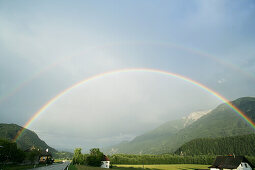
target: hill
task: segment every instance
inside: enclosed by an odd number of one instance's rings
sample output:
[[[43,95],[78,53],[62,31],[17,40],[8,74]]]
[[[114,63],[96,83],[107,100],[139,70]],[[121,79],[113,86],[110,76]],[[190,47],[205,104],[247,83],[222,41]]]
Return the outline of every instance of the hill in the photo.
[[[167,142],[168,138],[172,137],[179,131],[187,126],[188,126],[197,120],[201,117],[209,113],[210,111],[206,110],[208,111],[202,111],[194,112],[190,113],[187,117],[183,117],[182,119],[169,121],[163,124],[155,129],[144,134],[136,137],[135,139],[129,142],[123,142],[119,144],[109,148],[105,148],[104,151],[110,153],[110,154],[119,153],[129,153],[131,154],[139,152],[149,154],[153,154],[157,153],[158,149],[157,146],[161,144],[163,145],[163,144]]]
[[[174,121],[170,121],[149,132],[142,135],[136,137],[136,138],[129,142],[126,141],[112,147],[103,149],[103,151],[111,154],[120,153],[127,153],[131,154],[136,153],[144,153],[145,150],[147,154],[153,154],[155,151],[155,144],[160,143],[162,143],[166,138],[166,136],[170,137],[176,134],[180,129],[184,127],[184,120],[176,120]]]
[[[207,154],[214,155],[230,155],[228,154],[255,156],[255,149],[254,151],[255,145],[255,134],[249,134],[251,135],[234,136],[230,137],[212,138],[202,138],[191,140],[192,141],[186,143],[179,148],[174,154],[191,156],[196,155],[209,155]]]
[[[50,153],[55,153],[58,151],[53,148],[49,146],[43,141],[40,139],[36,133],[30,130],[26,129],[24,131],[18,140],[16,141],[17,143],[18,148],[23,149],[21,150],[26,150],[34,146],[35,147],[44,150],[48,148]],[[15,124],[0,124],[0,138],[6,139],[13,140],[17,134],[22,128],[22,127]]]
[[[134,140],[111,147],[108,151],[112,150],[116,153],[124,153],[137,154],[141,152],[147,154],[152,154],[173,153],[180,147],[185,143],[193,139],[211,137],[209,138],[224,137],[251,134],[255,132],[253,128],[235,112],[231,109],[224,103],[223,103],[208,113],[201,116],[196,120],[185,126],[184,120],[180,120],[168,122],[152,131],[140,136],[136,137]],[[244,97],[236,100],[232,102],[234,105],[244,112],[246,116],[250,118],[253,121],[255,121],[255,97]]]

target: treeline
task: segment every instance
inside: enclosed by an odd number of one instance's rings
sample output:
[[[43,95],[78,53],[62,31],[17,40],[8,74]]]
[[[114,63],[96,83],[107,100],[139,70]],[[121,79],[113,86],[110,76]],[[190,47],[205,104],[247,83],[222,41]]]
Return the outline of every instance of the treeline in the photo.
[[[138,155],[120,154],[115,154],[111,156],[109,156],[109,158],[112,164],[134,164],[132,165],[139,164],[148,164],[146,165],[155,164],[198,164],[211,165],[214,161],[217,156],[215,155],[209,155],[189,156],[184,156],[167,154],[157,155]],[[247,159],[254,164],[255,164],[255,157],[252,157],[246,156]]]
[[[167,154],[157,155],[138,155],[120,154],[115,154],[111,156],[109,156],[111,163],[116,164],[203,164],[208,165],[212,164],[216,157],[217,156],[212,155],[196,156],[183,156]]]
[[[250,134],[252,135],[235,136],[231,137],[211,138],[203,138],[195,139],[185,144],[178,149],[174,154],[190,156],[195,155],[206,155],[210,154],[215,155],[228,155],[228,154],[255,156],[255,134]]]
[[[54,159],[64,159],[62,160],[67,159],[72,159],[74,155],[73,153],[69,152],[61,151],[63,152],[53,152],[53,155]]]

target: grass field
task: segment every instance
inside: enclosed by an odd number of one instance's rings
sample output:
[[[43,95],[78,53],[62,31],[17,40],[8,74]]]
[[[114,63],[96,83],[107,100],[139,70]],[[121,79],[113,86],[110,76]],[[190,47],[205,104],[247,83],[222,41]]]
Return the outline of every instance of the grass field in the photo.
[[[189,164],[170,164],[166,165],[146,165],[145,164],[144,169],[149,170],[186,170],[203,169],[209,169],[207,168],[211,165],[207,165]],[[113,165],[115,166],[111,169],[120,170],[143,170],[143,165]],[[80,165],[75,165],[77,166],[72,166],[68,169],[73,170],[102,170],[101,168],[95,167],[91,167]]]
[[[164,165],[143,165],[145,166],[141,165],[114,165],[118,168],[116,169],[120,168],[124,168],[137,169],[143,169],[144,166],[144,169],[159,170],[186,170],[203,169],[209,169],[207,168],[211,165],[207,165],[191,164],[166,164]]]

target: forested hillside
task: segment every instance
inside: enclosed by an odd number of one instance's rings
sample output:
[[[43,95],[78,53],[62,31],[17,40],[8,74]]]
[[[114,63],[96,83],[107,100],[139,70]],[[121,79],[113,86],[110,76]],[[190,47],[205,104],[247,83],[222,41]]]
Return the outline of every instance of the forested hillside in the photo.
[[[36,133],[27,129],[26,128],[22,134],[21,134],[20,138],[16,141],[17,143],[18,148],[25,150],[30,148],[33,146],[40,149],[44,150],[47,148],[48,148],[50,152],[55,153],[53,152],[57,152],[55,149],[49,146],[43,141],[40,139]],[[6,139],[13,140],[17,134],[22,128],[22,127],[15,124],[0,124],[0,138]]]
[[[175,153],[175,154],[182,155],[188,155],[190,156],[197,155],[244,155],[255,156],[255,134],[250,134],[252,135],[246,135],[229,137],[215,138],[203,138],[195,139],[185,144],[178,149]]]
[[[109,148],[105,150],[104,151],[111,154],[114,153],[138,153],[140,152],[145,153],[149,153],[153,154],[155,151],[155,145],[160,144],[165,141],[166,143],[166,137],[170,137],[176,134],[180,129],[184,128],[184,120],[176,120],[174,121],[170,121],[165,123],[159,127],[149,132],[137,137],[133,140],[130,142],[124,142],[117,145],[112,148],[113,149]]]
[[[230,108],[224,103],[223,103],[207,114],[191,124],[181,129],[182,126],[177,126],[181,128],[171,128],[181,122],[168,122],[167,125],[168,128],[164,128],[163,134],[156,129],[153,131],[146,134],[140,136],[136,138],[132,141],[111,147],[111,149],[117,153],[121,153],[138,154],[141,152],[145,154],[152,154],[173,153],[180,147],[187,142],[197,138],[212,138],[234,136],[250,134],[254,134],[255,130],[237,113]],[[245,113],[245,115],[253,121],[255,121],[255,97],[244,97],[236,100],[232,102],[233,104]],[[152,132],[157,132],[155,134]],[[110,149],[107,150],[110,151]]]

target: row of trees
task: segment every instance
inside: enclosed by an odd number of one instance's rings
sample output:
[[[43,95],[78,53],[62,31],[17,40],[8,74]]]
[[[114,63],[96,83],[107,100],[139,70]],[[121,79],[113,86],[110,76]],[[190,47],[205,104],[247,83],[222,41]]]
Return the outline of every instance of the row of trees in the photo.
[[[104,157],[104,154],[98,149],[100,148],[94,148],[90,150],[90,154],[82,154],[81,151],[83,149],[79,148],[76,148],[74,151],[73,164],[79,164],[91,166],[97,166],[97,167],[101,166],[101,162]]]
[[[111,161],[112,164],[203,164],[208,165],[212,164],[216,157],[216,156],[211,155],[197,156],[183,156],[166,154],[158,155],[138,155],[120,154],[115,154],[109,157]]]
[[[115,154],[111,156],[109,156],[109,160],[110,159],[112,164],[198,164],[211,165],[214,161],[216,157],[216,155],[208,155],[188,156],[184,156],[167,154],[157,155],[138,155],[120,154]],[[255,157],[247,156],[246,157],[251,163],[255,164]]]

